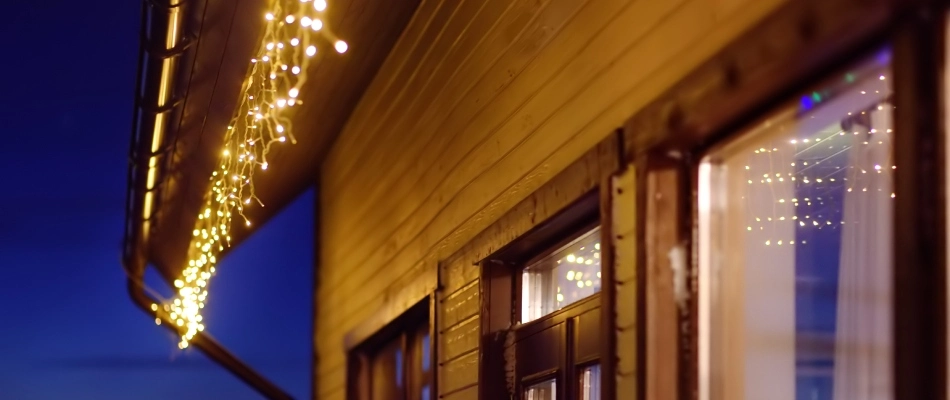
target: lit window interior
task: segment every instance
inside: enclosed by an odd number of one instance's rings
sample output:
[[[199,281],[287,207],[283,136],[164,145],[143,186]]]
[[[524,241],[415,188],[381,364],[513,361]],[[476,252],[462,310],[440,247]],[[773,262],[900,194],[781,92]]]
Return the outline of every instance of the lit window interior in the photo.
[[[580,400],[600,400],[600,368],[598,364],[585,367],[581,370],[579,386],[581,391]]]
[[[750,399],[799,400],[891,398],[891,289],[893,178],[896,167],[892,153],[893,135],[889,56],[886,52],[842,75],[839,80],[800,98],[797,106],[776,114],[733,143],[710,156],[700,169],[700,273],[701,331],[701,385],[712,399]]]
[[[525,389],[524,396],[524,400],[554,400],[557,398],[556,393],[556,380],[554,379],[545,381],[530,386]]]
[[[525,268],[522,277],[522,323],[535,320],[601,291],[601,273],[600,228],[597,227],[566,245]]]

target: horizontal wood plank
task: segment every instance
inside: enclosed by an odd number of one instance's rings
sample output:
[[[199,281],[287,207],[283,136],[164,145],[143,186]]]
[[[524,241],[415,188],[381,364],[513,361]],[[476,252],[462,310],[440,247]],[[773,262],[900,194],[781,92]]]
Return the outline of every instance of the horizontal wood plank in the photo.
[[[480,333],[480,319],[476,316],[475,318],[471,318],[441,334],[441,339],[443,342],[443,350],[439,356],[440,361],[444,361],[451,360],[467,352],[477,349],[479,345]]]
[[[445,394],[447,392],[441,392],[444,394],[440,397],[444,400],[478,400],[478,386],[473,386],[465,389],[455,391],[451,393]]]
[[[445,364],[440,371],[441,372],[437,378],[439,382],[438,388],[441,393],[448,393],[478,382],[478,353],[474,352],[451,361]]]
[[[478,314],[480,301],[479,292],[479,280],[475,279],[453,294],[444,299],[439,307],[439,330],[442,331],[453,327],[460,322]]]
[[[626,62],[613,65],[587,82],[575,83],[582,91],[559,107],[536,127],[511,123],[495,135],[495,141],[479,147],[465,159],[471,159],[460,173],[474,177],[467,185],[464,178],[441,181],[442,191],[456,193],[443,208],[427,207],[420,210],[414,224],[405,225],[388,240],[398,249],[392,254],[384,251],[389,245],[373,252],[370,258],[345,278],[344,283],[331,285],[331,289],[318,294],[318,302],[332,298],[334,292],[355,290],[357,286],[371,291],[383,289],[383,285],[399,276],[399,269],[382,267],[394,265],[410,265],[431,251],[432,244],[441,247],[463,243],[475,232],[460,229],[468,225],[482,229],[495,219],[477,219],[485,214],[497,216],[525,197],[617,127],[622,117],[610,122],[600,119],[586,121],[575,117],[579,114],[599,115],[624,91],[615,84],[615,79],[628,74],[643,79],[699,37],[711,23],[708,11],[698,3],[690,3],[659,26],[655,33],[635,46],[640,49],[624,56]],[[544,113],[545,95],[531,99],[538,111]],[[359,301],[344,303],[343,308],[360,306]],[[641,59],[642,53],[653,54],[657,58]],[[364,285],[368,276],[381,277]],[[400,247],[395,244],[410,238],[408,244]],[[477,209],[482,204],[482,211],[473,215],[473,208]],[[568,85],[569,73],[564,76],[564,85]],[[534,110],[521,109],[518,113],[529,113]],[[556,95],[550,86],[544,89]],[[528,171],[513,175],[512,171]]]
[[[451,168],[435,166],[438,161],[455,163],[491,131],[491,125],[503,121],[511,105],[499,103],[498,96],[502,93],[514,93],[515,100],[524,98],[524,94],[508,89],[538,52],[538,42],[549,40],[554,33],[545,23],[557,23],[554,17],[567,18],[567,10],[573,10],[564,3],[558,7],[538,7],[536,16],[524,13],[511,15],[521,18],[519,31],[506,35],[504,30],[499,31],[498,39],[505,45],[499,59],[481,71],[483,75],[470,77],[459,75],[456,79],[470,79],[473,84],[467,93],[446,93],[455,96],[456,101],[452,103],[447,99],[426,104],[429,108],[436,109],[442,104],[453,104],[452,109],[443,109],[434,115],[435,120],[419,120],[426,125],[415,125],[412,130],[420,133],[409,138],[395,136],[396,142],[386,142],[384,134],[379,133],[384,144],[400,146],[402,150],[367,158],[356,156],[350,158],[369,160],[356,174],[351,179],[361,181],[366,191],[360,191],[361,196],[368,196],[366,202],[351,202],[353,209],[338,215],[340,224],[346,225],[355,219],[367,217],[363,210],[373,210],[378,215],[391,215],[389,221],[396,223],[405,220],[430,191],[421,190],[415,186],[440,181],[427,176],[436,173],[445,175]],[[355,245],[373,248],[376,242],[370,241],[363,243],[344,242],[330,254],[345,253]],[[365,231],[363,226],[355,226],[354,237],[362,237]],[[338,204],[346,204],[348,192],[344,191],[337,200]],[[398,202],[380,202],[380,196],[389,199],[406,199]],[[346,165],[342,165],[338,175],[345,175]],[[367,203],[380,205],[375,208],[366,208]],[[469,126],[478,122],[479,130]],[[480,114],[491,118],[477,118]],[[373,149],[388,148],[384,145]],[[372,170],[383,171],[371,174]]]

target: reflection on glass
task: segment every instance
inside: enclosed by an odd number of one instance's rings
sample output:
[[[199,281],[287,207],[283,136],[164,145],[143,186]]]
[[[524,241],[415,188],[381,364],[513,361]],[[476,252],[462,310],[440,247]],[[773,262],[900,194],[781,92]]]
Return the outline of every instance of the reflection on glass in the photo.
[[[400,399],[403,391],[402,360],[401,341],[394,340],[383,347],[373,356],[371,378],[372,380],[370,397],[377,400],[393,400]]]
[[[397,349],[395,353],[395,372],[396,378],[395,376],[395,381],[398,387],[402,387],[403,381],[403,355],[401,349]]]
[[[430,392],[430,385],[426,385],[422,388],[420,396],[420,400],[430,400],[431,397]]]
[[[532,321],[596,293],[601,290],[600,228],[597,227],[568,244],[526,267],[522,276],[522,322]]]
[[[552,379],[526,387],[524,394],[524,400],[556,400],[556,379]]]
[[[579,386],[581,390],[580,400],[600,400],[600,370],[599,365],[593,365],[581,369]]]
[[[893,183],[892,139],[894,135],[887,52],[843,75],[839,81],[800,98],[799,105],[772,116],[736,142],[708,156],[700,170],[700,373],[702,398],[716,400],[812,400],[891,399],[891,286]]]
[[[423,335],[422,344],[422,371],[426,372],[430,369],[429,338],[429,334],[427,333]]]

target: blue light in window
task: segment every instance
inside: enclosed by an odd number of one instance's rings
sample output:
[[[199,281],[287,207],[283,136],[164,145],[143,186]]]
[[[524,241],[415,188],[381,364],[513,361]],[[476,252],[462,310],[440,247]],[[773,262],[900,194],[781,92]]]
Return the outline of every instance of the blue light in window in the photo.
[[[422,343],[422,370],[425,372],[429,370],[430,366],[430,343],[429,345],[430,339],[429,335],[428,333],[423,336]]]
[[[424,385],[421,391],[420,400],[430,400],[430,389],[429,385]]]
[[[401,350],[397,350],[395,354],[395,361],[396,381],[397,387],[402,387],[403,381],[403,355]]]

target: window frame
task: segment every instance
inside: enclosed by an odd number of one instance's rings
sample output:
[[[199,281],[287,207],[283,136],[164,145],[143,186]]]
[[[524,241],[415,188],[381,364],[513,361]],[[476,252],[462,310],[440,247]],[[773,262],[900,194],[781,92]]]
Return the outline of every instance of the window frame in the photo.
[[[521,281],[520,268],[516,280],[512,267],[527,265],[531,258],[546,249],[554,249],[576,230],[578,236],[586,232],[579,229],[599,219],[601,230],[601,289],[599,295],[587,298],[525,325],[526,329],[542,331],[555,318],[562,318],[568,312],[597,303],[598,324],[585,319],[585,327],[598,326],[597,338],[591,339],[601,361],[601,394],[608,399],[615,385],[612,373],[615,359],[612,337],[616,334],[613,312],[612,245],[610,240],[609,195],[612,176],[621,170],[621,134],[618,129],[610,134],[496,220],[446,261],[447,265],[474,265],[479,281],[480,325],[478,396],[481,400],[523,396],[523,381],[510,381],[505,373],[505,340],[514,340],[516,333],[508,329],[513,321],[520,319],[520,302],[517,308],[514,297],[520,298],[521,293],[515,291],[515,283]],[[525,377],[531,382],[547,373],[558,373],[558,398],[563,398],[567,385],[572,385],[570,391],[575,392],[573,378],[565,385],[564,370],[567,357],[558,354],[557,367]],[[502,312],[492,309],[492,304],[504,304],[508,307]],[[567,344],[566,330],[562,329],[560,340]],[[587,210],[585,217],[579,218],[578,210]],[[566,327],[573,320],[567,319],[560,327]],[[517,351],[516,347],[509,347],[509,351]]]
[[[638,265],[644,265],[645,315],[642,350],[655,350],[639,363],[640,398],[650,398],[705,399],[698,393],[697,324],[696,198],[700,158],[707,150],[742,133],[745,126],[776,109],[804,89],[818,83],[877,48],[889,43],[893,54],[895,128],[899,132],[894,145],[895,162],[908,167],[898,168],[895,180],[895,259],[917,268],[894,268],[894,310],[911,310],[915,312],[895,312],[894,361],[895,399],[947,398],[946,232],[944,119],[945,90],[942,67],[946,50],[947,2],[934,1],[906,2],[888,0],[874,2],[805,0],[786,3],[632,117],[624,124],[625,160],[632,160],[638,171],[635,187],[640,199],[636,207],[639,235]],[[689,271],[687,303],[677,305],[668,288],[670,278],[657,273],[669,265],[666,255],[677,245],[688,249],[685,268]],[[677,346],[658,346],[671,327],[676,327]],[[680,312],[651,315],[650,310],[675,308]]]
[[[346,398],[352,400],[372,400],[372,359],[379,351],[395,341],[401,341],[403,381],[404,382],[402,400],[412,398],[415,386],[423,387],[428,384],[431,398],[437,397],[435,318],[434,310],[435,302],[430,295],[410,307],[384,326],[347,350],[346,387]],[[411,358],[419,350],[421,356],[425,350],[413,348],[412,339],[424,329],[429,338],[428,348],[429,362],[429,371],[421,371],[422,376],[410,375],[412,364]],[[421,379],[418,385],[413,384],[413,379]]]
[[[557,355],[553,367],[536,366],[524,367],[525,361],[516,356],[515,392],[521,397],[528,386],[556,377],[557,399],[564,399],[566,393],[575,393],[578,360],[574,358],[574,349],[577,345],[577,321],[580,316],[596,310],[601,310],[603,287],[607,285],[602,272],[602,287],[601,291],[534,320],[521,324],[522,278],[523,271],[534,262],[547,256],[601,225],[600,194],[596,188],[583,195],[572,204],[482,261],[483,281],[491,283],[490,293],[508,289],[508,295],[489,299],[484,309],[489,319],[493,315],[506,316],[509,325],[516,354],[518,346],[557,346]],[[592,336],[579,339],[586,341],[599,341],[602,327],[598,326],[598,331]],[[587,357],[582,361],[589,364],[594,359],[599,363],[603,356],[599,350],[595,358]],[[557,336],[553,339],[541,337],[552,332]],[[602,228],[600,232],[601,243],[604,243],[605,233]],[[602,271],[607,268],[602,259]],[[498,354],[497,345],[494,350]]]

